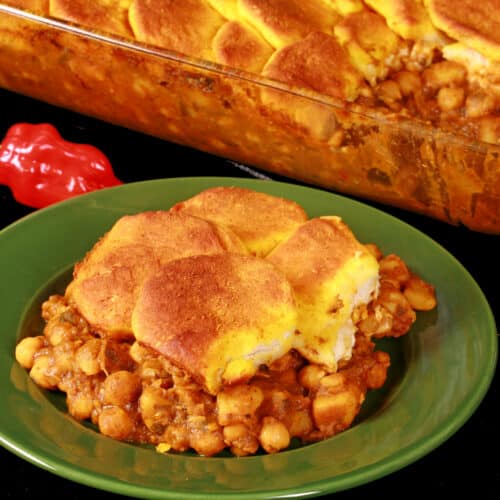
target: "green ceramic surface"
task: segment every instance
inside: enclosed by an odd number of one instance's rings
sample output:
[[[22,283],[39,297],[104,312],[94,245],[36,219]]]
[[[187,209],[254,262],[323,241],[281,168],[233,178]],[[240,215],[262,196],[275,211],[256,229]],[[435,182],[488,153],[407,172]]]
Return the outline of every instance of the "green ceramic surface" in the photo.
[[[116,493],[145,498],[268,498],[282,496],[306,497],[335,492],[368,482],[397,470],[430,452],[461,427],[476,409],[491,383],[497,359],[497,341],[493,315],[481,290],[465,269],[442,247],[415,229],[388,215],[360,203],[320,190],[270,181],[230,178],[187,178],[141,182],[90,193],[33,213],[0,232],[0,302],[2,306],[2,333],[0,339],[0,392],[2,399],[0,418],[0,444],[19,456],[42,468],[71,480]],[[20,337],[40,332],[39,305],[51,292],[62,290],[69,279],[71,267],[120,216],[150,209],[162,209],[213,185],[239,185],[294,199],[305,207],[310,216],[337,214],[343,217],[361,241],[377,243],[384,252],[393,252],[401,256],[409,266],[437,288],[438,307],[434,311],[420,314],[411,332],[405,338],[385,340],[379,346],[391,354],[392,362],[386,387],[371,393],[353,428],[323,442],[291,449],[278,454],[239,458],[225,456],[205,458],[189,454],[159,454],[151,447],[118,442],[98,434],[91,426],[76,422],[65,412],[64,397],[38,388],[15,361],[14,348]]]

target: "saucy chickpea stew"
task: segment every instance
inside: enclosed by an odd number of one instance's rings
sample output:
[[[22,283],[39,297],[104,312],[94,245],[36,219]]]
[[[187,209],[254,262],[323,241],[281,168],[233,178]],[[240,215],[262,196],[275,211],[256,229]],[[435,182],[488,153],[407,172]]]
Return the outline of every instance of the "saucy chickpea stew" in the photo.
[[[191,179],[185,184],[176,180],[125,186],[85,196],[66,204],[66,216],[75,217],[87,200],[107,214],[99,224],[85,222],[96,217],[90,207],[83,211],[83,225],[94,225],[78,249],[66,251],[55,277],[52,269],[34,295],[19,327],[12,370],[18,390],[41,396],[59,414],[67,414],[63,423],[81,431],[81,440],[95,439],[125,452],[149,456],[152,474],[171,483],[174,470],[164,470],[157,464],[204,455],[211,464],[182,470],[188,476],[233,493],[238,488],[227,461],[239,457],[247,457],[243,463],[261,470],[268,456],[267,485],[258,481],[258,493],[284,488],[284,479],[269,479],[274,467],[281,468],[294,491],[301,488],[287,471],[291,459],[295,473],[299,451],[311,465],[310,481],[326,492],[346,487],[334,477],[347,473],[354,478],[349,484],[358,484],[387,473],[437,445],[437,441],[426,442],[424,431],[407,432],[432,404],[440,415],[441,440],[468,417],[485,393],[491,374],[480,361],[472,398],[469,393],[466,413],[457,411],[463,402],[461,393],[451,396],[457,409],[451,416],[432,389],[430,398],[418,393],[419,384],[426,383],[428,396],[431,377],[446,370],[447,365],[468,347],[446,337],[446,331],[455,321],[452,313],[464,305],[449,301],[445,275],[464,281],[485,311],[486,331],[492,331],[487,304],[467,273],[437,245],[400,222],[367,207],[325,192],[277,183],[209,178]],[[138,340],[133,333],[140,323],[134,315],[131,336],[122,325],[117,329],[94,324],[91,314],[84,316],[76,285],[67,286],[83,274],[81,289],[91,290],[89,283],[104,254],[97,255],[94,244],[116,257],[116,248],[123,246],[123,232],[118,236],[119,245],[107,245],[112,239],[102,239],[122,217],[168,209],[205,191],[219,186],[240,187],[296,201],[307,213],[307,221],[295,223],[299,227],[323,216],[338,215],[376,265],[378,282],[366,299],[349,308],[349,324],[353,324],[351,348],[345,348],[332,367],[327,359],[315,360],[306,344],[282,337],[285,351],[277,351],[264,362],[259,357],[254,366],[226,366],[219,383],[213,386],[202,367],[211,366],[212,360],[199,354],[183,365],[170,350],[151,340],[142,329]],[[306,332],[308,325],[299,317],[305,302],[295,282],[287,276],[298,313],[292,322]],[[331,453],[338,460],[329,474],[316,465]],[[270,267],[277,267],[278,260],[252,254],[237,257],[246,264],[248,259],[271,261]],[[334,317],[349,301],[345,298],[332,306],[326,311]],[[328,275],[317,302],[323,301],[324,288],[340,293]],[[376,463],[390,457],[389,465],[372,466],[373,454],[380,454]],[[179,257],[190,260],[190,268],[198,266],[197,255]],[[50,429],[49,436],[60,445],[57,428]],[[143,481],[148,471],[137,469],[132,473]],[[400,453],[410,444],[415,447],[411,457]],[[388,428],[388,424],[397,442],[387,443]],[[360,444],[368,438],[374,444],[369,451]],[[99,486],[120,492],[114,482]],[[150,485],[133,493],[140,497],[154,485]],[[149,200],[140,207],[132,205],[141,203],[145,188]],[[334,270],[337,277],[348,264],[343,263]],[[126,208],[123,201],[131,197],[136,200]],[[101,278],[110,268],[100,268],[97,273]],[[296,227],[284,238],[289,242]],[[182,484],[181,491],[196,487]],[[78,261],[77,272],[68,271]],[[161,264],[161,268],[172,266],[172,261]],[[123,457],[114,461],[124,467]],[[39,422],[47,431],[51,424]],[[436,352],[426,353],[432,345]],[[449,341],[456,344],[448,351]]]

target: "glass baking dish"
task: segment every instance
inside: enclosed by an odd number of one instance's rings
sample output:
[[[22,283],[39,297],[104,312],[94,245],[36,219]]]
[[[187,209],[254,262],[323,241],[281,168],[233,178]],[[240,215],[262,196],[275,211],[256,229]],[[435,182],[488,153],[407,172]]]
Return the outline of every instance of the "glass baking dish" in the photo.
[[[321,187],[417,212],[454,224],[462,224],[475,231],[500,233],[500,147],[454,135],[412,119],[361,108],[349,112],[341,102],[315,92],[294,88],[263,77],[92,30],[9,6],[0,4],[0,87],[115,124],[261,168],[267,171]]]

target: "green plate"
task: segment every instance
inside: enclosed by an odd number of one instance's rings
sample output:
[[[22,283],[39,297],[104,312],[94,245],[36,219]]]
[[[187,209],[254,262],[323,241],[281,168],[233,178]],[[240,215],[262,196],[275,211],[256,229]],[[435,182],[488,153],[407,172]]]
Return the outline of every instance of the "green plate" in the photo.
[[[495,369],[497,354],[496,330],[492,313],[482,291],[465,269],[445,250],[423,234],[395,218],[360,203],[320,190],[270,181],[229,178],[187,178],[141,182],[90,193],[36,212],[0,231],[0,260],[2,319],[2,334],[0,340],[0,391],[2,398],[0,417],[0,443],[13,453],[44,469],[77,482],[117,493],[143,498],[267,498],[281,496],[308,497],[342,490],[368,482],[397,470],[430,452],[458,430],[476,409],[488,389]],[[436,286],[439,307],[434,311],[420,314],[411,332],[402,339],[383,340],[380,347],[391,353],[392,361],[387,384],[380,391],[373,391],[352,428],[323,442],[288,450],[278,454],[239,458],[227,456],[205,458],[189,454],[159,454],[151,447],[118,442],[98,434],[92,427],[75,422],[65,411],[64,398],[38,388],[14,359],[15,344],[20,338],[40,331],[39,306],[48,294],[62,289],[69,278],[71,267],[121,215],[145,210],[166,208],[213,185],[239,185],[294,199],[305,207],[310,216],[333,214],[341,215],[362,242],[376,242],[383,251],[398,253],[414,271]]]

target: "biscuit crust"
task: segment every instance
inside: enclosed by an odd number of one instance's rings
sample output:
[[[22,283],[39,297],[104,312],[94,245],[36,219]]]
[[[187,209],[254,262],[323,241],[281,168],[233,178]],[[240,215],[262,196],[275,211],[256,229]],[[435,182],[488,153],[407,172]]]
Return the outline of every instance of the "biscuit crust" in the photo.
[[[229,229],[238,236],[252,254],[259,256],[265,256],[280,242],[284,240],[294,229],[307,220],[307,214],[301,206],[290,200],[245,188],[235,187],[216,187],[205,190],[191,198],[176,204],[172,207],[171,211],[189,214],[213,221]]]
[[[131,317],[138,291],[145,279],[156,272],[162,264],[178,258],[200,254],[209,254],[227,252],[246,253],[246,249],[238,238],[230,230],[188,214],[178,214],[165,211],[149,211],[120,218],[75,267],[72,281],[66,291],[67,298],[78,308],[89,323],[104,336],[132,336]]]
[[[215,255],[194,256],[176,260],[164,265],[156,275],[145,282],[138,297],[132,320],[133,330],[138,341],[161,353],[173,364],[188,373],[211,393],[215,394],[223,384],[231,384],[249,379],[255,374],[261,364],[268,364],[288,352],[291,348],[296,319],[295,301],[289,282],[270,263],[256,257],[226,253]]]

